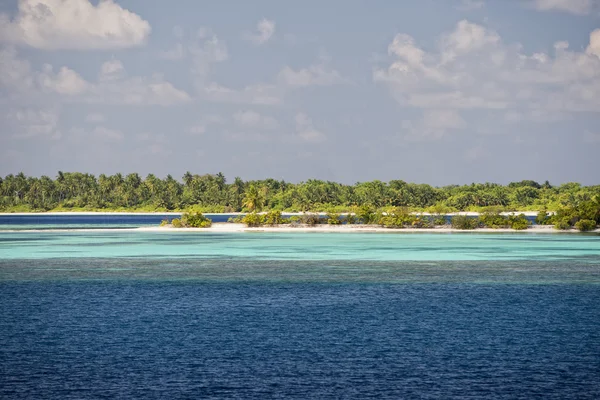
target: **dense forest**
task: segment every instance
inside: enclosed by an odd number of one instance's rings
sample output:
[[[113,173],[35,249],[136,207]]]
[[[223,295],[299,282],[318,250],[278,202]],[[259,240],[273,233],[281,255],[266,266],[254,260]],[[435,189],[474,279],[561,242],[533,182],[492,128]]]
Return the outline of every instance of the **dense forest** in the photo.
[[[313,179],[298,183],[293,183],[272,179],[245,181],[237,177],[229,184],[222,173],[198,175],[186,172],[180,181],[169,175],[163,179],[150,174],[143,178],[138,173],[95,176],[85,173],[59,171],[55,180],[47,176],[29,177],[21,173],[0,178],[0,210],[5,212],[48,211],[117,211],[179,211],[195,206],[205,212],[226,212],[276,210],[293,212],[302,211],[351,211],[357,206],[368,206],[378,209],[393,207],[404,207],[416,211],[428,211],[438,213],[457,211],[484,211],[491,208],[507,211],[545,210],[556,211],[566,207],[576,207],[585,202],[600,201],[600,185],[584,186],[577,183],[570,183],[554,186],[547,181],[542,184],[531,180],[525,180],[504,185],[489,183],[435,187],[425,184],[408,183],[402,180],[361,182],[351,185]]]

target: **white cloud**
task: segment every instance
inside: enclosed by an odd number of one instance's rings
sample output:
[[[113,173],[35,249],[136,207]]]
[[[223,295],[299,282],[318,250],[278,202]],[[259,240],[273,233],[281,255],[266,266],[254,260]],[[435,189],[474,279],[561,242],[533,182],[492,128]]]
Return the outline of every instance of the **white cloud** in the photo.
[[[590,35],[590,42],[586,50],[587,54],[596,56],[596,57],[600,58],[600,29],[595,29]]]
[[[29,63],[26,61],[19,58],[15,49],[13,48],[0,48],[0,88],[5,88],[13,91],[22,92],[30,89],[35,86],[35,79]]]
[[[213,34],[208,38],[200,37],[204,40],[202,44],[193,44],[188,46],[184,51],[186,51],[192,56],[192,66],[191,70],[197,90],[202,91],[208,83],[213,64],[219,63],[227,60],[229,56],[226,44]]]
[[[337,70],[331,69],[322,64],[317,64],[298,70],[294,70],[288,66],[284,67],[279,73],[277,78],[279,83],[287,86],[294,87],[321,86],[328,86],[338,84],[348,83],[340,74]]]
[[[439,140],[446,135],[448,131],[460,129],[466,125],[465,121],[456,110],[441,109],[423,110],[422,118],[415,123],[409,120],[405,120],[402,125],[404,133],[403,136],[406,141],[410,142]]]
[[[412,37],[404,34],[397,35],[387,50],[395,59],[387,68],[374,70],[374,80],[388,86],[394,98],[401,104],[426,109],[475,109],[480,108],[496,110],[511,109],[545,110],[551,112],[600,112],[600,34],[597,30],[590,35],[590,44],[585,52],[570,51],[566,42],[556,43],[554,53],[525,54],[519,44],[510,45],[504,43],[498,34],[482,26],[465,21],[460,21],[453,32],[441,35],[437,51],[426,51],[417,45]]]
[[[533,0],[531,4],[538,10],[543,11],[563,11],[578,15],[585,15],[591,13],[593,9],[598,8],[600,2],[597,0]]]
[[[121,61],[117,60],[111,60],[103,63],[100,69],[99,78],[100,81],[114,81],[123,78],[125,74],[125,70],[123,65]]]
[[[75,95],[83,93],[88,89],[89,85],[78,73],[64,66],[55,74],[51,65],[45,63],[43,70],[43,72],[38,75],[38,81],[43,90],[54,92],[63,95]]]
[[[325,135],[314,127],[313,123],[311,118],[304,113],[300,112],[295,115],[296,134],[299,139],[305,142],[314,143],[319,143],[325,141],[326,139]]]
[[[277,128],[278,124],[274,118],[268,116],[264,116],[254,111],[248,111],[241,111],[234,114],[233,118],[236,124],[242,127],[249,128],[264,129],[268,129],[268,130]]]
[[[58,109],[46,109],[22,108],[9,110],[3,119],[4,128],[13,133],[13,136],[20,139],[24,139],[34,137],[45,137],[55,140],[60,139],[62,135],[58,129],[59,113]]]
[[[40,72],[33,71],[27,61],[19,59],[14,49],[5,49],[0,51],[0,88],[6,88],[9,94],[18,94],[26,97],[21,100],[26,102],[41,101],[40,94],[51,94],[62,95],[57,99],[46,99],[46,101],[76,101],[96,103],[136,105],[169,105],[181,103],[191,100],[190,96],[185,92],[176,88],[170,83],[165,81],[161,75],[157,74],[150,77],[128,77],[122,63],[118,60],[112,60],[102,64],[97,82],[89,82],[85,80],[76,72],[64,66],[55,73],[52,65],[46,64]]]
[[[242,37],[247,40],[252,42],[257,45],[261,45],[269,41],[275,32],[276,25],[274,21],[263,18],[257,23],[256,32],[252,33],[246,32]]]
[[[122,8],[112,0],[102,0],[95,6],[87,0],[20,0],[18,4],[18,14],[11,20],[6,14],[0,14],[0,40],[11,43],[28,45],[36,48],[48,50],[63,49],[100,49],[123,48],[141,45],[145,42],[151,30],[150,24],[138,15]]]

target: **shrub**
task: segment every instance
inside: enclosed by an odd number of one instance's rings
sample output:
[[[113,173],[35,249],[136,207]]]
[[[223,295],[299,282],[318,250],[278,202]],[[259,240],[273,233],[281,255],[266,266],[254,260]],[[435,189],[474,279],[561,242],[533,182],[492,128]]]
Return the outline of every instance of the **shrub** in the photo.
[[[454,215],[451,220],[451,225],[453,229],[469,230],[476,229],[480,224],[479,218],[475,217],[470,217],[466,215]]]
[[[548,214],[545,210],[540,210],[542,211],[539,211],[536,217],[536,223],[540,225],[547,225],[549,222],[550,218]]]
[[[331,225],[339,225],[342,223],[341,216],[339,213],[335,213],[335,212],[330,211],[326,214],[327,218],[327,223]]]
[[[264,224],[264,216],[256,213],[257,212],[253,212],[253,213],[246,214],[242,219],[242,223],[246,224],[249,227],[258,227]]]
[[[377,223],[378,219],[375,212],[371,206],[367,205],[363,205],[358,208],[358,209],[356,213],[357,217],[361,220],[363,224],[370,224]]]
[[[571,227],[570,219],[568,218],[562,218],[564,219],[555,220],[554,223],[554,228],[558,230],[569,230]]]
[[[510,219],[505,216],[501,215],[499,211],[487,211],[480,215],[480,220],[483,225],[489,228],[497,229],[498,228],[504,228],[510,226]]]
[[[281,211],[275,210],[271,211],[270,211],[265,215],[263,217],[265,225],[266,224],[272,226],[281,224],[285,223],[285,221],[282,217],[282,215]]]
[[[348,224],[356,224],[358,221],[357,217],[353,214],[352,213],[348,213],[345,217],[345,222]]]
[[[290,217],[289,216],[289,220],[291,224],[297,224],[301,222],[301,216],[295,215]]]
[[[169,220],[167,219],[169,218],[166,218],[162,220],[160,224],[160,226],[166,226],[170,224]]]
[[[411,223],[411,227],[416,228],[429,228],[433,226],[433,224],[432,219],[424,217],[418,216],[413,219]]]
[[[595,229],[596,229],[596,222],[593,220],[584,219],[579,221],[575,224],[575,226],[578,230],[583,232],[587,231],[591,231]]]
[[[171,222],[172,226],[175,228],[179,228],[183,227],[181,220],[177,218],[174,218]]]
[[[436,225],[447,225],[448,222],[445,216],[439,215],[438,215],[433,218],[433,224]]]
[[[303,214],[300,220],[302,224],[306,224],[312,226],[320,224],[321,222],[320,216],[317,214]]]
[[[243,223],[243,221],[244,215],[238,215],[234,217],[230,217],[227,222],[232,223]]]
[[[518,230],[523,230],[528,228],[530,224],[530,222],[529,222],[524,214],[520,214],[518,215],[511,215],[508,219],[511,229]]]
[[[212,220],[206,217],[199,211],[195,209],[191,209],[183,214],[181,220],[182,225],[187,227],[200,228],[207,228],[212,226]]]

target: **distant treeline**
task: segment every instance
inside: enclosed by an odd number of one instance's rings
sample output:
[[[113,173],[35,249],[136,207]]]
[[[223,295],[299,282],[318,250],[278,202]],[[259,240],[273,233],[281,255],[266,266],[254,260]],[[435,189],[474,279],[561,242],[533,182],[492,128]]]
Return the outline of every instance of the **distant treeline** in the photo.
[[[29,177],[21,173],[0,178],[0,211],[98,210],[163,211],[177,211],[196,206],[205,212],[227,212],[277,210],[293,212],[302,211],[352,211],[355,207],[367,205],[376,209],[391,207],[406,207],[410,209],[440,213],[456,211],[482,211],[491,207],[501,210],[543,210],[554,211],[566,207],[577,207],[580,203],[600,200],[600,185],[584,186],[577,183],[570,183],[554,186],[547,181],[541,184],[530,179],[504,185],[489,183],[478,183],[437,187],[426,184],[408,183],[402,180],[361,182],[351,185],[313,179],[294,184],[281,180],[269,179],[253,181],[244,181],[237,177],[229,184],[222,173],[198,175],[186,172],[180,181],[169,175],[163,180],[149,173],[144,179],[138,173],[95,176],[85,173],[59,171],[55,180],[47,176]]]

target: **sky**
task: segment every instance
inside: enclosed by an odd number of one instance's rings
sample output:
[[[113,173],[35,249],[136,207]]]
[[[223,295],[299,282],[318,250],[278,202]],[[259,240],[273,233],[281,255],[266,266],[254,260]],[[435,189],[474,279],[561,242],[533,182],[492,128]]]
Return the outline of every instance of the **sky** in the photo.
[[[600,183],[600,0],[436,0],[370,1],[356,0],[304,1],[99,0],[0,0],[0,176],[12,173],[55,177],[58,170],[98,174],[131,173],[181,176],[185,173],[224,173],[228,180],[273,178],[296,182],[313,178],[348,183],[378,179],[445,185],[478,182],[505,183],[529,179],[556,184],[574,181],[588,185]]]

